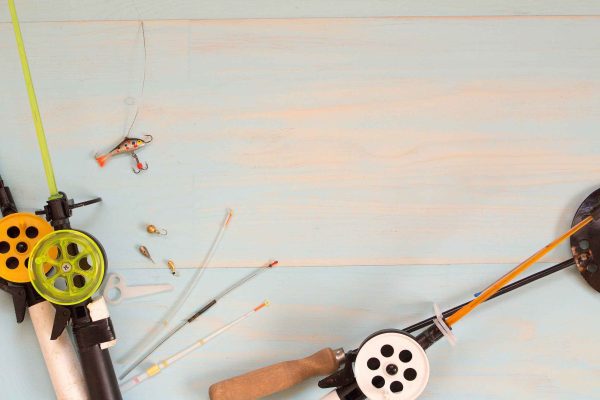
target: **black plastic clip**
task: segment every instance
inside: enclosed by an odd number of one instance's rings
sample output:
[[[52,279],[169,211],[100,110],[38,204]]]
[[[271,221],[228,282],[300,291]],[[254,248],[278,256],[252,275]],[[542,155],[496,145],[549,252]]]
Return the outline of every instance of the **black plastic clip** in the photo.
[[[350,351],[346,353],[345,359],[345,363],[343,368],[335,372],[329,376],[319,381],[318,386],[321,388],[330,388],[347,386],[355,381],[355,378],[353,370],[353,365],[356,359],[358,353],[358,349]]]
[[[55,304],[54,306],[56,310],[51,336],[51,340],[56,340],[62,334],[71,318],[71,312],[70,308]]]
[[[34,213],[37,215],[45,215],[46,220],[51,222],[52,226],[56,229],[65,229],[69,227],[69,219],[72,215],[72,210],[81,207],[97,203],[102,201],[100,197],[79,203],[74,203],[74,200],[68,198],[64,192],[59,192],[61,197],[49,200],[47,202],[43,210],[38,210]]]
[[[4,280],[0,280],[0,289],[10,294],[12,298],[16,317],[17,323],[20,323],[24,321],[27,305],[26,296],[26,292],[24,287],[20,285],[13,285]]]
[[[73,327],[73,333],[77,341],[78,349],[87,349],[103,343],[110,342],[116,339],[116,337],[112,323],[111,318],[107,318],[90,322],[84,325]]]

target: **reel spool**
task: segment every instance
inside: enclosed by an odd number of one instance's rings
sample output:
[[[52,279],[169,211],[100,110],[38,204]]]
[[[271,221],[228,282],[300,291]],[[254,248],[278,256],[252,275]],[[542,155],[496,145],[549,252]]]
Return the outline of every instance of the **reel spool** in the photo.
[[[72,230],[58,230],[49,234],[39,241],[32,251],[29,263],[29,275],[33,286],[40,295],[51,303],[62,305],[73,305],[81,303],[91,297],[99,288],[103,280],[105,272],[105,255],[103,250],[96,240],[83,232]],[[49,263],[50,269],[45,268]]]
[[[359,388],[369,400],[412,400],[418,398],[424,390],[428,382],[430,372],[428,359],[424,350],[415,339],[402,331],[392,330],[378,332],[366,339],[359,349],[354,365],[354,374]]]
[[[594,221],[580,231],[573,235],[570,240],[572,252],[578,269],[580,273],[589,285],[593,287],[596,291],[600,292],[600,222]],[[573,225],[579,222],[589,215],[593,208],[597,206],[600,202],[600,188],[588,196],[581,205],[577,211],[573,220]]]
[[[30,281],[29,271],[28,270],[32,249],[37,245],[40,240],[53,231],[53,229],[49,223],[43,219],[32,214],[26,213],[14,213],[0,219],[0,278],[15,283],[25,283]],[[46,273],[52,266],[48,264],[43,264],[39,267]],[[48,255],[56,257],[56,251]]]

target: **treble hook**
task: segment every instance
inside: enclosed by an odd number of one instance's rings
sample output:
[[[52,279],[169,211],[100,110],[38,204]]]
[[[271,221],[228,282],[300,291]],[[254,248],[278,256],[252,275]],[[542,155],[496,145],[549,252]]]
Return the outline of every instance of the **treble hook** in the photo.
[[[132,168],[132,169],[135,174],[139,174],[142,171],[144,171],[148,169],[148,165],[146,161],[145,166],[140,162],[138,157],[136,153],[131,153],[133,158],[135,159],[136,163],[137,170],[134,168]],[[149,136],[151,135],[146,135]]]
[[[143,136],[145,137],[144,138],[148,137],[151,139],[147,140],[142,139],[146,144],[152,142],[153,140],[153,136],[148,134],[147,134]]]

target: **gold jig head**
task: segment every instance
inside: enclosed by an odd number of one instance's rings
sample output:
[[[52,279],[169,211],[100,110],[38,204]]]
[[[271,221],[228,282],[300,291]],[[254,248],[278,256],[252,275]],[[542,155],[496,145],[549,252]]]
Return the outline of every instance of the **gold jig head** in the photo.
[[[152,259],[152,258],[148,250],[145,246],[139,246],[139,252],[144,256],[149,259],[154,263],[156,262]]]
[[[175,263],[171,260],[168,260],[167,263],[167,265],[173,276],[177,275]]]
[[[166,229],[160,229],[158,228],[154,225],[148,225],[146,228],[148,233],[152,234],[161,235],[167,235],[168,233]]]

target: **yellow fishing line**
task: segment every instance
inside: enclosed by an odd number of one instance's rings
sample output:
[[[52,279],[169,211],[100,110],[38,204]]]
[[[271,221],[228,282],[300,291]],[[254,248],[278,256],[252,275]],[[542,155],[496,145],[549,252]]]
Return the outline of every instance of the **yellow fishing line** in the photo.
[[[57,188],[50,155],[48,148],[46,139],[31,75],[16,10],[14,0],[8,0],[11,17],[21,63],[24,78],[28,94],[34,124],[39,145],[43,164],[50,193],[50,199],[62,197]]]

